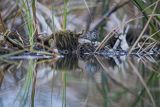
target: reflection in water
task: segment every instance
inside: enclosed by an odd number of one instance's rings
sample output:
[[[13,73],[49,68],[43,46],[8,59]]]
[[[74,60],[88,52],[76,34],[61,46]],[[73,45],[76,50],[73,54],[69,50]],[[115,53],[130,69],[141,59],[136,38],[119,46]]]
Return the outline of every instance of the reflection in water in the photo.
[[[0,107],[120,107],[118,106],[125,107],[152,107],[154,104],[158,106],[160,105],[159,100],[160,96],[159,85],[159,76],[160,67],[155,64],[151,64],[146,67],[145,68],[145,64],[138,62],[134,59],[128,60],[133,63],[131,64],[126,61],[120,61],[120,58],[107,58],[95,56],[95,57],[91,56],[86,59],[86,57],[80,58],[76,56],[70,55],[72,56],[67,56],[58,60],[20,60],[0,61]],[[137,69],[138,73],[133,72]],[[149,85],[146,88],[145,85]],[[148,88],[149,92],[146,91]],[[118,66],[115,64],[119,64]]]
[[[55,69],[58,70],[68,70],[66,71],[72,70],[76,70],[74,69],[78,68],[78,59],[76,55],[69,55],[71,54],[65,56],[65,57],[58,60],[56,62],[55,67],[56,65]]]

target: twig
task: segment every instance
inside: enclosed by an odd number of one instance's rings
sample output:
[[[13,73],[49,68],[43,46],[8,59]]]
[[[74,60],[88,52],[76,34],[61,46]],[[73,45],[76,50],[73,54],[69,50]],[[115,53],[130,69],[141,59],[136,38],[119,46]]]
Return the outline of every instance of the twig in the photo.
[[[96,25],[91,28],[91,32],[92,31],[94,30],[102,24],[103,24],[104,20],[105,22],[106,17],[108,17],[113,13],[124,6],[130,2],[130,0],[129,0],[127,1],[126,1],[123,3],[114,7],[112,10],[105,14],[104,15],[97,23]]]

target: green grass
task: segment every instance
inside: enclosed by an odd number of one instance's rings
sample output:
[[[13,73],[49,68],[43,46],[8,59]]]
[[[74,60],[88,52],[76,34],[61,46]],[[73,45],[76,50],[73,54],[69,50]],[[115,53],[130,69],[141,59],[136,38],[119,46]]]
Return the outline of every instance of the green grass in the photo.
[[[157,3],[158,5],[159,1],[160,0],[155,0],[147,1],[147,3],[143,3],[142,1],[138,0],[133,0],[134,5],[140,10],[138,11],[142,11],[141,12],[144,16],[146,18],[141,21],[145,23],[149,18],[148,14],[149,15],[152,15],[153,13],[158,14],[159,13],[158,8],[157,6],[157,9],[154,9],[154,8]],[[153,23],[153,19],[152,17],[152,21],[149,22],[150,31],[150,35],[151,34],[157,31],[158,29],[158,28],[154,22]],[[158,36],[159,34],[155,35],[154,38],[158,39],[158,40],[160,39],[155,37],[160,37]],[[159,16],[154,17],[159,20],[160,20],[159,18],[160,18]],[[154,10],[154,12],[152,11]]]
[[[64,4],[63,13],[63,30],[66,30],[67,22],[67,6],[68,0],[64,0]]]
[[[158,2],[157,2],[154,7],[153,9],[150,17],[147,17],[148,20],[147,20],[146,24],[145,24],[143,29],[139,36],[129,51],[129,55],[131,53],[140,40],[144,34],[144,33],[149,25],[150,24],[150,26],[151,26],[153,31],[157,31],[159,30],[155,30],[156,27],[152,25],[154,24],[150,23],[151,21],[153,17],[153,15],[155,12],[158,5]],[[146,18],[146,13],[145,16]],[[155,33],[156,32],[154,32],[154,33]]]
[[[28,31],[29,39],[29,46],[30,44],[31,48],[30,47],[31,51],[34,45],[34,37],[36,32],[35,19],[34,21],[35,13],[35,0],[32,0],[31,4],[28,0],[24,1],[26,0],[22,0],[22,6],[24,10],[25,11],[23,15],[25,15],[23,17],[25,18],[26,26]],[[31,7],[32,5],[32,9]]]

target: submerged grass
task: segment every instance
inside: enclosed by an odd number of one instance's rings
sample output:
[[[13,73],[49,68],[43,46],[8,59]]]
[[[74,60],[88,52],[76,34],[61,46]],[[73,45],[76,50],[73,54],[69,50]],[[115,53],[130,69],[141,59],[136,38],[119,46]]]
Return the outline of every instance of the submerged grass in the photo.
[[[134,102],[132,106],[132,107],[136,107],[138,102],[139,102],[143,99],[141,99],[145,93],[145,91],[146,93],[145,88],[143,88],[140,93],[139,95]],[[150,76],[146,84],[149,85],[151,82],[153,78],[154,80],[155,75],[156,77],[157,75],[154,71]]]
[[[34,92],[30,93],[33,88],[36,88],[32,86],[36,84],[33,84],[33,79],[35,75],[34,76],[35,71],[35,64],[33,60],[29,60],[28,65],[27,74],[25,78],[25,82],[17,95],[14,103],[13,106],[13,107],[17,106],[15,107],[23,107],[27,105],[28,107],[31,103],[31,107],[34,107],[34,100],[33,96],[34,98],[34,93],[32,93]],[[31,97],[31,102],[30,100]]]
[[[66,96],[67,92],[66,94],[67,89],[66,91],[67,83],[67,77],[66,73],[68,72],[65,71],[61,71],[62,73],[62,84],[63,82],[62,91],[62,107],[66,107],[67,106],[66,103],[66,98],[67,100]]]
[[[153,103],[153,107],[156,107],[156,104],[154,99],[148,87],[140,73],[139,73],[137,69],[133,64],[133,63],[129,61],[129,63],[131,67],[133,70],[133,71],[137,76],[140,80],[144,87],[147,93],[150,98],[151,102]]]

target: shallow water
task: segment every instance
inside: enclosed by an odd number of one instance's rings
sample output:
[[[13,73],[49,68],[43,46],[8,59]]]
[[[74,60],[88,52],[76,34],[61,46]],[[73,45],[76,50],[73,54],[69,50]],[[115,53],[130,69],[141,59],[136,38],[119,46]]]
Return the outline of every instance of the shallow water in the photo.
[[[84,57],[78,58],[72,55],[73,56],[67,56],[63,58],[58,59],[41,60],[43,59],[13,60],[0,60],[0,107],[153,107],[154,104],[158,107],[160,106],[160,99],[159,74],[160,68],[159,64],[143,60],[139,60],[138,58],[127,58],[123,57],[119,58],[108,58],[95,56],[93,57]]]

